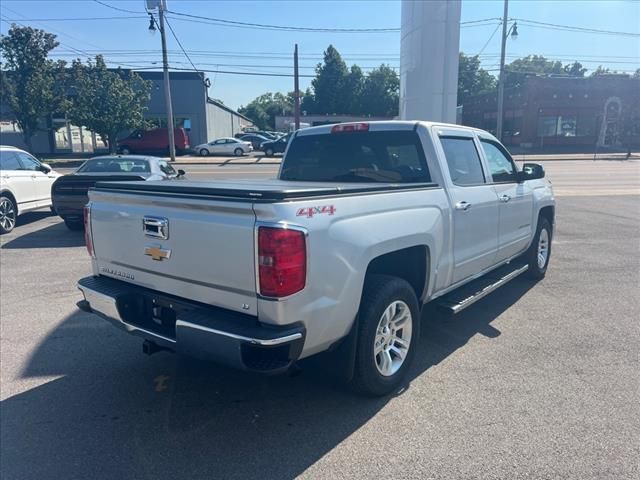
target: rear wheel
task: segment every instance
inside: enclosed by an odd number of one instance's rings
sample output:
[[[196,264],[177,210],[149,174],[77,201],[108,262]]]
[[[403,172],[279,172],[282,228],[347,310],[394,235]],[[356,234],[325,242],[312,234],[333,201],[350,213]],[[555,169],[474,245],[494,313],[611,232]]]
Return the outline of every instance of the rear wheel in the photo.
[[[84,230],[84,224],[82,220],[64,218],[64,222],[67,228],[72,231],[80,231]]]
[[[2,195],[0,198],[0,234],[3,234],[11,232],[15,226],[16,222],[17,214],[17,208],[12,199],[8,196]]]
[[[551,250],[552,230],[549,222],[545,217],[539,217],[536,233],[529,250],[525,253],[524,258],[528,263],[528,268],[526,275],[530,278],[537,280],[544,279],[550,258]]]
[[[265,152],[266,156],[268,157],[272,157],[274,156],[274,152],[272,148],[267,148]]]
[[[207,149],[203,148],[199,150],[200,156],[201,156],[205,157],[209,155],[209,151]]]
[[[244,150],[240,148],[236,148],[234,151],[234,155],[237,156],[242,156],[244,154]]]
[[[358,392],[373,396],[380,396],[388,394],[399,388],[404,380],[413,360],[417,343],[420,335],[420,323],[418,301],[412,287],[404,279],[383,275],[372,275],[367,278],[364,289],[358,319],[358,331],[353,386]]]

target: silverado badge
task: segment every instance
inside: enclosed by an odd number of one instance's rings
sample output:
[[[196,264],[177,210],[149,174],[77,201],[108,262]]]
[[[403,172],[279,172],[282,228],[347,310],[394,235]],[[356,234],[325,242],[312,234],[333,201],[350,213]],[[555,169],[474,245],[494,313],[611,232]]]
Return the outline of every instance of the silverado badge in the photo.
[[[163,249],[159,246],[146,246],[144,250],[144,254],[151,257],[153,260],[160,261],[167,259],[168,260],[171,254],[171,250],[167,249]]]

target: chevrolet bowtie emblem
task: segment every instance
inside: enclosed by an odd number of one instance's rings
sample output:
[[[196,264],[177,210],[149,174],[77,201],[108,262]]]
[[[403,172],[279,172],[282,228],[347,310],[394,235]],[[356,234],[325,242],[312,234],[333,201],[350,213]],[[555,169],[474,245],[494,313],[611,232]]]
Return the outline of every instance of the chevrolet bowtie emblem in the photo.
[[[146,246],[144,252],[144,254],[151,257],[153,260],[160,261],[167,259],[169,259],[171,254],[171,250],[165,249],[160,248],[162,247],[156,246]]]

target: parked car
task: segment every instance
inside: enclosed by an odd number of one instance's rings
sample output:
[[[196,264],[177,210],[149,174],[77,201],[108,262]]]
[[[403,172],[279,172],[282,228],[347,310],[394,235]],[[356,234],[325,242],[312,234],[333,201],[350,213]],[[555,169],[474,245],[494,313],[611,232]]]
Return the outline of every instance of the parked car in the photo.
[[[91,191],[87,212],[88,247],[94,274],[77,283],[85,298],[78,306],[105,318],[130,333],[144,338],[145,353],[166,349],[213,360],[247,370],[274,374],[288,371],[298,360],[323,352],[333,356],[335,368],[355,389],[370,395],[383,395],[398,390],[411,367],[420,339],[420,314],[423,304],[432,302],[455,314],[523,273],[536,280],[544,278],[550,259],[555,203],[552,187],[540,165],[526,162],[520,171],[506,149],[492,134],[470,127],[427,122],[389,121],[311,127],[294,133],[276,180],[193,182],[103,183]]]
[[[270,141],[269,139],[261,135],[253,134],[247,134],[240,137],[239,140],[243,141],[247,141],[251,143],[254,150],[260,150],[261,144]]]
[[[98,182],[111,181],[142,181],[165,180],[180,178],[186,174],[182,169],[177,171],[166,160],[157,157],[130,155],[119,155],[117,156],[102,156],[91,158],[84,163],[73,173],[58,177],[51,188],[51,195],[55,212],[63,219],[66,226],[71,230],[77,231],[84,229],[83,216],[83,209],[88,201],[88,190]]]
[[[118,150],[120,154],[127,155],[136,153],[161,154],[169,155],[169,134],[167,128],[159,128],[152,130],[136,130],[127,137],[118,141]],[[182,154],[187,152],[190,148],[189,139],[186,131],[182,128],[175,128],[174,133],[175,149],[177,154]]]
[[[239,140],[235,138],[225,137],[226,138],[221,138],[208,143],[195,146],[193,150],[201,156],[216,155],[230,155],[241,156],[250,153],[253,149],[251,142]]]
[[[278,153],[284,153],[292,134],[288,134],[279,138],[278,139],[266,142],[260,145],[260,149],[264,152],[267,157],[272,157]]]
[[[239,139],[240,138],[245,135],[259,135],[264,137],[269,140],[273,140],[278,138],[279,137],[272,132],[262,131],[257,130],[255,131],[246,131],[235,134],[234,137]]]
[[[45,163],[41,162],[25,151],[11,146],[0,146],[0,234],[8,233],[15,227],[17,216],[30,211],[42,208],[51,207],[52,203],[51,196],[51,186],[60,175]]]

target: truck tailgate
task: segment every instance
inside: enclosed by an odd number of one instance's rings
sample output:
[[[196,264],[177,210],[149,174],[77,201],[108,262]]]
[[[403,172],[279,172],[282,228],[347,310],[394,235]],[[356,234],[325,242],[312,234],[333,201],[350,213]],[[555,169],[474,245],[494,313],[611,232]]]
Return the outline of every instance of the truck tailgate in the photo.
[[[142,194],[97,189],[90,192],[91,210],[91,225],[97,273],[172,295],[253,315],[257,312],[254,245],[254,233],[255,217],[251,202],[234,202],[214,199],[163,197],[150,192]],[[156,223],[166,224],[163,235]]]

